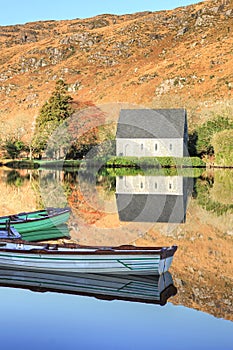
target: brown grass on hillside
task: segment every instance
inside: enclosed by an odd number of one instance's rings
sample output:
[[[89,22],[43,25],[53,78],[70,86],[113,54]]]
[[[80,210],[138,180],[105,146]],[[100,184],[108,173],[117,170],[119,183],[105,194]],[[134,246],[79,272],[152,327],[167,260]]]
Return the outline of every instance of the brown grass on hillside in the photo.
[[[78,104],[78,108],[88,100],[96,105],[122,102],[149,107],[169,106],[187,107],[190,117],[189,126],[203,122],[209,114],[201,111],[223,104],[232,99],[233,83],[232,57],[233,51],[233,1],[222,2],[213,0],[185,7],[181,7],[170,11],[146,12],[120,16],[112,15],[104,15],[82,20],[46,21],[28,23],[23,25],[0,27],[0,44],[1,50],[0,65],[0,120],[4,122],[11,120],[27,120],[28,133],[32,132],[31,127],[39,109],[52,93],[56,80],[62,77],[69,85],[69,92]]]

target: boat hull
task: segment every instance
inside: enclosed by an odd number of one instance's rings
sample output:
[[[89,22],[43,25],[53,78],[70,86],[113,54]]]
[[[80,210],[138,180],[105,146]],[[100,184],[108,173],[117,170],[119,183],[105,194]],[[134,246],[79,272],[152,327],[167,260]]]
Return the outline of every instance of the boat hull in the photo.
[[[133,273],[142,274],[146,273],[159,275],[166,272],[169,268],[172,262],[173,256],[176,248],[168,248],[167,253],[163,250],[149,249],[139,248],[135,249],[109,248],[98,248],[87,247],[71,249],[54,246],[47,247],[13,243],[2,243],[2,247],[0,250],[0,267],[28,269],[40,271],[83,273],[109,273],[118,274]]]
[[[56,239],[65,238],[70,239],[70,233],[67,224],[60,224],[59,226],[55,226],[50,228],[33,231],[25,232],[20,236],[26,241],[31,242],[36,242],[46,240],[52,240]]]

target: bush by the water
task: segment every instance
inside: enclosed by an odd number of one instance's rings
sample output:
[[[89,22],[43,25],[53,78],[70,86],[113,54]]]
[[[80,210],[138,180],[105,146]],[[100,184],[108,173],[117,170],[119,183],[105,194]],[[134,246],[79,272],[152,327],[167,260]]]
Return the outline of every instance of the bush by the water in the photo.
[[[233,129],[229,129],[231,130],[226,130],[219,132],[214,135],[212,139],[212,143],[214,148],[215,156],[215,164],[219,166],[224,166],[233,167]]]
[[[108,167],[127,167],[142,168],[155,167],[159,168],[164,167],[203,167],[206,165],[205,164],[200,158],[196,157],[185,157],[181,158],[167,157],[139,157],[141,158],[133,157],[114,157],[107,160],[106,165]]]

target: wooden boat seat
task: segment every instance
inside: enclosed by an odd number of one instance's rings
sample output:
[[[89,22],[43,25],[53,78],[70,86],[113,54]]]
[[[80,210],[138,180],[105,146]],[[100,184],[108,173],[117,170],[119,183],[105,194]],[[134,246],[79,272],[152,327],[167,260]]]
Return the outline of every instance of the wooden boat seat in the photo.
[[[43,248],[43,249],[50,250],[58,250],[58,245],[56,244],[52,245],[50,244],[46,244]]]
[[[35,248],[30,249],[30,252],[35,253],[37,253],[42,254],[46,252],[44,251],[53,250],[58,250],[58,245],[54,244],[56,245],[47,244],[42,247],[38,248],[33,247]]]
[[[12,221],[18,221],[22,222],[26,220],[25,219],[18,217],[20,216],[15,215],[11,215],[10,217],[9,215],[9,220]]]
[[[16,215],[11,215],[10,217],[9,215],[9,219],[12,221],[18,221],[20,218]]]

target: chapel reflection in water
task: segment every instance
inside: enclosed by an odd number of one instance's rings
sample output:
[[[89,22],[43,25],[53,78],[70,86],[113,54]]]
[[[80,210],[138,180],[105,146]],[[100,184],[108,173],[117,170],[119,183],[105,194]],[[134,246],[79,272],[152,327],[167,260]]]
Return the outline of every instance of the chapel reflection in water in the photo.
[[[192,189],[192,179],[181,176],[116,176],[116,198],[119,217],[120,221],[151,222],[174,223],[184,223],[186,220],[186,213],[188,201],[188,197]]]

